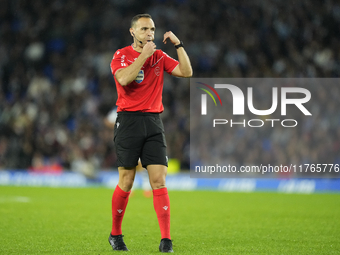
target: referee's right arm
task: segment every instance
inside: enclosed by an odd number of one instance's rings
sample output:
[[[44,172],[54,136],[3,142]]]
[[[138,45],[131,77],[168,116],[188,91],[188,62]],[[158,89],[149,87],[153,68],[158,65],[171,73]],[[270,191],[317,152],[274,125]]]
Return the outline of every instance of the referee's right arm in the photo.
[[[156,45],[152,42],[147,42],[144,46],[142,51],[138,58],[130,65],[124,68],[118,70],[115,75],[116,80],[118,81],[120,85],[125,86],[129,84],[136,79],[137,76],[142,67],[147,59],[148,58],[156,51]]]

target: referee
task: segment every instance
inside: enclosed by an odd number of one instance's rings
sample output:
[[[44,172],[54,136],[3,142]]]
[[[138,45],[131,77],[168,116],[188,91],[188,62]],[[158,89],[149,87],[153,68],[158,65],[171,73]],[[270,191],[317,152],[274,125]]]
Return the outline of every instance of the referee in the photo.
[[[147,14],[139,14],[132,18],[131,23],[130,33],[133,38],[133,44],[116,51],[111,62],[111,70],[115,80],[118,96],[116,104],[118,108],[118,115],[114,129],[114,140],[117,154],[119,181],[112,198],[112,230],[108,238],[113,250],[128,250],[123,240],[121,226],[136,172],[139,157],[143,167],[147,169],[151,187],[153,191],[153,202],[159,224],[161,235],[161,240],[158,251],[165,252],[173,252],[170,231],[170,202],[165,182],[167,167],[166,143],[163,124],[159,114],[163,112],[162,95],[164,75],[164,71],[176,77],[192,77],[192,69],[190,61],[181,41],[170,31],[165,33],[163,39],[164,45],[168,38],[177,50],[178,61],[169,56],[161,50],[157,50],[154,42],[155,26],[151,16]]]

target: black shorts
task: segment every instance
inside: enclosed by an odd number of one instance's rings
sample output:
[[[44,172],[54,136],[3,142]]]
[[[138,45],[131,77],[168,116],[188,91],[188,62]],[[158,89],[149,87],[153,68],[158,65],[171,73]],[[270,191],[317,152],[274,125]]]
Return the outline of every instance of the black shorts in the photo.
[[[117,163],[118,167],[133,167],[137,166],[139,157],[141,160],[142,165],[145,169],[149,165],[153,165],[155,164],[168,166],[168,159],[166,153],[166,143],[163,124],[159,114],[157,113],[131,112],[118,112],[118,117],[117,117],[114,129],[114,143],[116,148],[117,158]]]

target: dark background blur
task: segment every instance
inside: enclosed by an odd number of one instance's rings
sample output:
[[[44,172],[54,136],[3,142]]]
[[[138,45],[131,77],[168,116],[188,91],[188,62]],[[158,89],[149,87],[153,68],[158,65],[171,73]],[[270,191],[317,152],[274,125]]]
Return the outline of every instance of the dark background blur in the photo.
[[[112,168],[117,165],[112,140],[112,131],[104,126],[103,119],[107,113],[115,104],[117,96],[114,82],[109,65],[115,51],[132,43],[132,39],[128,31],[131,18],[138,13],[150,13],[156,24],[156,45],[171,56],[177,58],[174,48],[171,44],[162,45],[163,32],[171,30],[183,41],[192,63],[195,77],[340,77],[340,1],[299,0],[207,1],[179,0],[175,1],[93,0],[58,0],[52,1],[0,0],[0,169],[23,169],[47,166],[57,169],[69,169],[77,171]],[[165,76],[163,99],[165,110],[162,116],[167,136],[169,158],[179,159],[182,169],[189,169],[189,80]],[[322,133],[314,130],[299,130],[297,137],[292,137],[296,143],[305,143],[306,148],[317,146],[323,135],[332,134],[329,148],[335,156],[340,154],[340,123],[336,121],[331,125],[326,125]],[[275,163],[275,157],[268,150],[265,156],[268,161]],[[338,110],[331,108],[329,113],[339,117]],[[332,95],[332,91],[325,91],[322,97],[327,98],[327,93]],[[253,142],[261,147],[261,140]],[[239,158],[234,160],[242,162],[242,152]],[[318,157],[310,152],[309,157]],[[285,160],[290,161],[288,153]]]

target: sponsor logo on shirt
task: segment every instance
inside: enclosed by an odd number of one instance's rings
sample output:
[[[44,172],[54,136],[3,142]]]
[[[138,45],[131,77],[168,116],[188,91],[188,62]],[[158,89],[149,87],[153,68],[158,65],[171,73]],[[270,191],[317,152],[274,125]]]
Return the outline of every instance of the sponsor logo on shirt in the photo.
[[[135,80],[135,82],[139,83],[138,84],[142,82],[144,79],[144,71],[142,70],[140,70]]]

